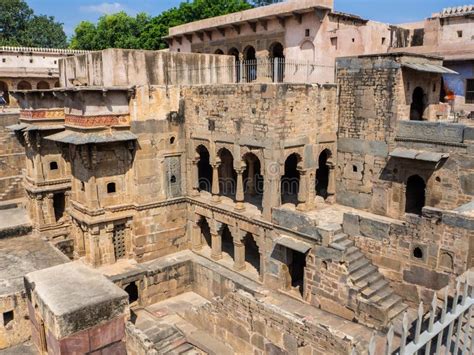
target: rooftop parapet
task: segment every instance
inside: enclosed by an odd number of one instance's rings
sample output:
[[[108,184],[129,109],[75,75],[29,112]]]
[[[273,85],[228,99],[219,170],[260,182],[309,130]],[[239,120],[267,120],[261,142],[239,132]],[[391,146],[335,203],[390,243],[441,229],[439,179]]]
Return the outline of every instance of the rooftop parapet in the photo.
[[[262,21],[270,19],[294,16],[301,16],[302,14],[317,10],[333,10],[333,0],[292,0],[284,2],[225,15],[202,20],[170,28],[169,33],[169,37],[182,35],[206,29],[232,27],[232,25],[236,25],[245,23]]]
[[[26,47],[4,46],[0,46],[0,53],[4,52],[23,53],[34,53],[43,54],[47,53],[48,54],[59,55],[63,56],[64,55],[74,55],[87,53],[90,51],[82,50],[65,49],[53,48],[42,48]]]
[[[234,82],[234,73],[235,69],[234,58],[229,56],[187,53],[173,53],[158,51],[111,49],[98,52],[93,52],[73,57],[65,58],[59,61],[61,86],[66,88],[91,86],[98,87],[109,87],[143,85],[208,84],[217,83],[229,83]]]

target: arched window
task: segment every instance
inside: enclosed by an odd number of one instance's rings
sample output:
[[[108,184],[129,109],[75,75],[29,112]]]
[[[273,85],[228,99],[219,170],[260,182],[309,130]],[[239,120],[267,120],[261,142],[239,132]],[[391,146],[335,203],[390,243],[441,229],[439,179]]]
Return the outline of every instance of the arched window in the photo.
[[[216,49],[218,50],[215,50],[214,54],[218,55],[222,55],[225,53],[220,49]]]
[[[235,69],[236,77],[236,82],[240,82],[241,80],[240,58],[240,54],[238,49],[234,47],[228,51],[228,55],[233,56],[234,56],[235,60],[235,65],[236,65]]]
[[[423,116],[425,108],[425,95],[424,90],[420,87],[416,87],[413,93],[412,98],[412,102],[410,110],[410,120],[419,120],[419,121],[423,120]]]
[[[222,148],[218,153],[221,163],[219,167],[219,185],[221,194],[231,198],[235,198],[237,177],[234,168],[234,161],[232,153],[228,149]]]
[[[271,66],[272,74],[271,72],[273,82],[283,82],[284,78],[285,62],[284,49],[283,45],[279,42],[275,42],[270,46],[269,51],[270,59],[272,60]]]
[[[20,90],[32,90],[32,86],[29,82],[25,81],[20,81],[17,86],[17,89]]]
[[[408,178],[406,186],[406,203],[405,212],[408,213],[420,215],[422,214],[422,210],[425,205],[425,193],[426,185],[424,181],[419,175],[414,175]]]
[[[210,156],[209,152],[205,146],[199,145],[196,150],[199,156],[198,169],[198,185],[200,191],[204,191],[211,192],[212,186],[212,168],[210,164]]]
[[[107,186],[107,193],[110,194],[115,193],[116,191],[116,184],[112,182],[113,183],[108,183]]]
[[[281,179],[281,204],[292,203],[297,205],[298,201],[297,197],[298,195],[300,178],[300,174],[298,170],[298,165],[302,158],[297,154],[293,153],[286,159],[285,164],[285,171],[284,175]]]
[[[244,67],[244,75],[246,82],[251,82],[257,79],[257,67],[256,52],[254,47],[252,46],[247,46],[244,50],[243,52],[245,64]]]
[[[50,89],[50,86],[48,82],[44,81],[40,81],[39,83],[38,81],[37,88],[39,90],[46,90]]]
[[[252,153],[248,153],[244,155],[243,160],[246,165],[246,169],[243,174],[244,188],[244,197],[245,201],[254,205],[261,209],[262,203],[264,188],[264,180],[261,174],[261,166],[260,161],[256,155]]]
[[[316,195],[324,198],[325,199],[329,196],[327,191],[329,182],[329,168],[327,164],[328,160],[332,153],[326,148],[319,156],[319,161],[318,168],[316,172]]]
[[[207,218],[201,217],[200,221],[198,223],[199,228],[200,226],[201,236],[201,243],[202,243],[204,247],[206,247],[210,249],[212,248],[212,237],[209,225],[206,219]]]

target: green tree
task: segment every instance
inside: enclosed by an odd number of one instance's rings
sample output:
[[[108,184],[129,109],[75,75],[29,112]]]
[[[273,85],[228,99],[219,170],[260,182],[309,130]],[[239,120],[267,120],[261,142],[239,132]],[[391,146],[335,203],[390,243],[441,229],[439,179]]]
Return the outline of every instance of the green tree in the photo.
[[[82,22],[76,27],[74,35],[71,41],[71,47],[75,49],[87,49],[98,50],[108,48],[162,49],[168,46],[162,38],[168,34],[169,28],[178,25],[211,17],[222,15],[247,9],[252,7],[245,0],[195,0],[191,2],[183,2],[178,7],[170,9],[153,18],[145,14],[139,14],[134,18],[122,12],[101,17],[96,25],[89,22]]]
[[[21,44],[25,46],[35,47],[58,48],[65,48],[68,46],[66,33],[65,35],[62,24],[55,21],[54,17],[43,15],[35,16],[27,23],[27,27],[21,39]]]
[[[251,1],[251,4],[256,7],[264,6],[273,4],[282,2],[285,0],[255,0]]]
[[[64,32],[62,24],[55,21],[54,17],[41,15],[37,17],[24,0],[0,0],[0,45],[7,45],[41,47],[56,47],[63,48],[67,46],[67,38]]]

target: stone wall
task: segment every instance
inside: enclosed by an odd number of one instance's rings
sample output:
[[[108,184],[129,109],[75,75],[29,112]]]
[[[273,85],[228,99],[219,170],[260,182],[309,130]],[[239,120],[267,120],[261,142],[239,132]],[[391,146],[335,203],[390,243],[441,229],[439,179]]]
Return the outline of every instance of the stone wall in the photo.
[[[198,84],[225,83],[234,83],[235,68],[233,56],[209,55],[182,53],[174,53],[159,51],[108,49],[100,52],[94,52],[63,59],[59,61],[61,87],[85,86],[105,86],[162,85]]]
[[[302,319],[286,312],[281,309],[257,300],[251,295],[242,290],[228,294],[198,309],[187,311],[185,317],[197,326],[213,334],[232,346],[236,352],[251,354],[277,353],[306,354],[322,353],[343,354],[349,353],[351,348],[350,340],[337,338],[327,329],[315,324],[309,319]]]
[[[4,349],[28,340],[31,334],[30,323],[28,317],[27,301],[25,291],[23,290],[13,294],[0,296],[0,349]]]
[[[472,164],[469,152],[473,149],[469,134],[460,135],[456,132],[470,129],[459,125],[428,122],[437,120],[437,109],[441,79],[439,75],[419,72],[403,67],[407,63],[424,63],[440,64],[440,62],[429,58],[391,55],[387,56],[368,56],[338,60],[338,81],[340,85],[337,176],[337,201],[342,204],[395,218],[405,218],[405,196],[407,181],[410,176],[420,175],[426,185],[426,201],[425,205],[444,209],[453,209],[471,200],[473,195],[472,186],[468,181],[472,175]],[[439,163],[389,157],[396,148],[410,149],[450,155]],[[425,106],[423,122],[409,121],[413,91],[420,86],[425,93],[424,100]]]
[[[19,142],[13,133],[5,127],[16,124],[18,122],[19,114],[0,114],[0,140],[2,143],[0,146],[0,203],[9,200],[24,197],[23,187],[21,185],[22,175],[22,171],[25,167],[25,156],[24,149]]]
[[[417,304],[421,300],[428,303],[432,298],[432,292],[443,288],[474,265],[472,240],[474,235],[472,217],[455,212],[424,207],[422,218],[413,216],[405,222],[362,215],[348,214],[344,215],[344,231],[349,235],[356,245],[391,282],[395,291],[412,304]]]

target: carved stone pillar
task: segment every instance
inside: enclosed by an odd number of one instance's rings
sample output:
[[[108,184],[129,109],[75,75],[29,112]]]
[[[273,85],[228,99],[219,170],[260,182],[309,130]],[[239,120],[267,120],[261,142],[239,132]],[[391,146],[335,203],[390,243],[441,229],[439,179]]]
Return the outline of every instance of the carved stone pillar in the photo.
[[[48,222],[49,224],[53,224],[56,223],[54,207],[54,194],[50,193],[48,194],[47,195],[47,199],[46,199],[48,215]]]
[[[212,193],[213,199],[216,203],[220,201],[220,195],[219,176],[219,170],[220,162],[216,162],[216,163],[212,165],[213,172],[212,179]]]
[[[251,196],[255,196],[256,195],[255,182],[255,162],[253,159],[249,159],[247,167],[248,167],[247,187],[248,191]]]
[[[235,210],[239,211],[243,211],[245,210],[244,199],[243,176],[243,169],[242,168],[236,170],[237,176],[237,182],[236,199],[236,203]]]
[[[45,222],[43,210],[43,196],[41,195],[37,195],[36,198],[36,213],[37,225],[40,226],[44,225]]]
[[[201,230],[198,224],[194,221],[188,221],[188,222],[190,226],[191,238],[192,250],[197,251],[201,250],[202,248],[202,239]]]
[[[210,223],[211,245],[211,258],[214,260],[218,260],[222,259],[222,239],[218,232],[219,227],[215,221]]]
[[[191,175],[192,183],[192,188],[191,195],[194,196],[198,196],[199,194],[199,166],[200,156],[196,155],[192,161],[192,177]]]
[[[299,169],[300,177],[299,186],[298,197],[297,195],[298,201],[297,210],[302,211],[306,210],[307,193],[308,177],[307,171],[303,169]]]
[[[234,270],[239,271],[245,270],[246,267],[245,262],[245,246],[242,241],[238,241],[234,239],[234,264],[233,266]]]
[[[327,162],[328,172],[328,185],[327,192],[328,196],[327,201],[331,203],[335,202],[336,186],[336,182],[335,165],[333,161],[329,161]]]

